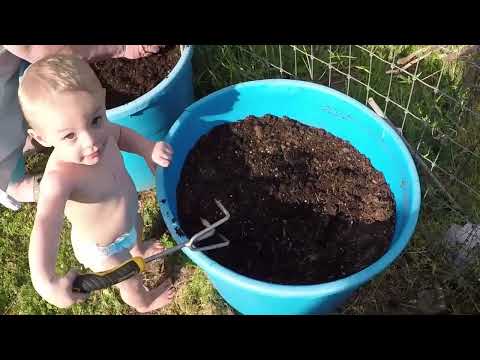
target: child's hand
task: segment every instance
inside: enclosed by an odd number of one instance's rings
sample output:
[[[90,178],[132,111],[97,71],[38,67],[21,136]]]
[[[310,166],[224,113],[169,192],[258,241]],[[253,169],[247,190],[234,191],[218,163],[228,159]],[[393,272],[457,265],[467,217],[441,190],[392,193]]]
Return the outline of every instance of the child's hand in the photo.
[[[151,160],[147,162],[153,174],[155,174],[156,166],[157,164],[163,167],[168,167],[172,159],[173,151],[172,147],[166,142],[159,141],[154,144],[151,155]]]
[[[80,303],[84,301],[88,298],[89,294],[74,292],[72,291],[73,283],[78,274],[76,271],[70,270],[65,276],[58,278],[54,286],[53,293],[49,296],[47,300],[54,305],[60,308],[67,308],[77,303]]]

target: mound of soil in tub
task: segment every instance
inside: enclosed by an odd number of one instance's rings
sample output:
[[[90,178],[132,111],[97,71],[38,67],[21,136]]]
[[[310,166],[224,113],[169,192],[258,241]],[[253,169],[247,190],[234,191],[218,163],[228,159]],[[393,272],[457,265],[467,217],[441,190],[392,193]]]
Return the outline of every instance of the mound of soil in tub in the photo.
[[[177,63],[180,57],[180,47],[177,45],[164,45],[158,53],[142,58],[133,60],[121,58],[109,59],[92,63],[90,64],[106,91],[106,108],[109,109],[123,105],[141,96],[149,91],[168,76]]]
[[[177,189],[178,215],[182,229],[189,237],[202,229],[201,217],[212,223],[223,216],[213,201],[219,199],[231,214],[231,219],[217,230],[232,241],[228,247],[205,252],[209,257],[233,271],[258,280],[283,284],[313,284],[336,280],[360,271],[381,257],[388,250],[395,226],[395,204],[393,196],[382,174],[373,168],[369,160],[348,143],[323,130],[306,126],[289,118],[279,118],[269,115],[262,117],[249,116],[244,121],[217,126],[199,140],[186,159]],[[219,241],[217,236],[202,242],[208,244]]]

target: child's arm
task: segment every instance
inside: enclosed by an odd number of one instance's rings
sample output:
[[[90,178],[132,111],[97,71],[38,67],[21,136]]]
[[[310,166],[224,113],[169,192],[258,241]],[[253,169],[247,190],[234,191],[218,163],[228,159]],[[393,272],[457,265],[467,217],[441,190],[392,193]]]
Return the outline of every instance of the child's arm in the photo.
[[[172,159],[173,151],[170,145],[164,142],[153,142],[149,140],[128,128],[112,124],[115,128],[117,143],[120,149],[120,150],[137,154],[145,158],[146,161],[152,172],[155,174],[155,170],[156,164],[164,167],[168,167]]]
[[[63,222],[65,204],[68,199],[70,191],[64,181],[60,181],[59,175],[50,172],[48,178],[44,177],[38,202],[36,215],[29,246],[29,262],[33,286],[40,295],[48,302],[58,307],[65,308],[70,306],[86,298],[85,294],[72,293],[72,285],[77,273],[71,271],[64,277],[58,276],[55,270],[59,244],[59,238]]]

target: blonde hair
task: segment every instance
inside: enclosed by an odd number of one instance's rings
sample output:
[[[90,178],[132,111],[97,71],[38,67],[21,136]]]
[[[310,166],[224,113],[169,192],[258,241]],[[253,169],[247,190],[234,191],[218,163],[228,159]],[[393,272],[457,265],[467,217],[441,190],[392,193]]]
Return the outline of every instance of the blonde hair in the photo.
[[[78,57],[70,55],[52,55],[41,59],[30,65],[25,71],[19,82],[18,95],[21,108],[27,122],[32,126],[37,122],[33,121],[35,114],[40,107],[45,105],[45,98],[66,91],[85,91],[91,94],[98,92],[102,87],[98,79],[92,69],[85,61]]]

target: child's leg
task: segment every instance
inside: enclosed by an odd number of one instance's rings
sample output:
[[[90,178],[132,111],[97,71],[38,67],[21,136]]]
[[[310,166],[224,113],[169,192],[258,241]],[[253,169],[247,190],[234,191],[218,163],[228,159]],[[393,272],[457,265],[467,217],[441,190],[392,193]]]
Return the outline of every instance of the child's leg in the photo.
[[[143,220],[140,214],[138,213],[136,231],[137,229],[137,242],[135,246],[129,251],[133,257],[138,256],[145,258],[150,256],[161,252],[165,250],[163,246],[155,239],[152,239],[148,241],[143,241]]]
[[[174,290],[170,280],[165,281],[157,287],[149,291],[143,284],[142,276],[139,274],[120,283],[115,285],[120,291],[121,298],[125,303],[134,308],[139,312],[143,313],[152,311],[160,308],[171,302],[174,295]],[[105,271],[116,267],[131,258],[130,252],[125,251],[124,252],[115,254],[97,266],[93,267],[92,270],[96,272]]]

